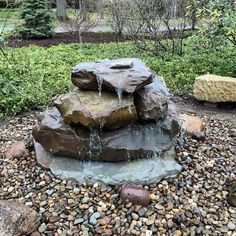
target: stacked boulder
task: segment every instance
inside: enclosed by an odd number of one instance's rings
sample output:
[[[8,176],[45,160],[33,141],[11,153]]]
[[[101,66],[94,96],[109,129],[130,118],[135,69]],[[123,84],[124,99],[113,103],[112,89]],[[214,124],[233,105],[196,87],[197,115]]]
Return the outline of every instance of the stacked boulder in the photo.
[[[109,60],[81,63],[73,68],[71,80],[75,87],[72,91],[65,95],[61,96],[54,101],[55,107],[45,112],[44,116],[39,127],[33,131],[34,140],[41,144],[45,150],[56,155],[76,158],[80,160],[90,160],[114,162],[131,160],[150,157],[154,155],[161,156],[163,153],[171,148],[173,138],[179,131],[179,126],[177,121],[168,113],[168,91],[162,78],[159,77],[140,60],[133,58],[124,59]]]

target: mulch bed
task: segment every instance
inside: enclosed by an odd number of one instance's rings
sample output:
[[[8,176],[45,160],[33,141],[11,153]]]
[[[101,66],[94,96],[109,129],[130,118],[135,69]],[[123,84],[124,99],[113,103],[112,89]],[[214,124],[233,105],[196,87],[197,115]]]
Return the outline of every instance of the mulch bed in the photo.
[[[8,41],[8,46],[17,48],[19,47],[23,47],[31,45],[35,45],[44,47],[48,47],[62,43],[66,44],[71,43],[78,43],[79,41],[75,34],[67,33],[57,33],[53,38],[45,39],[26,39],[24,40],[15,38],[14,36],[10,36],[7,41]],[[100,43],[119,42],[123,42],[127,40],[124,36],[121,36],[114,33],[108,32],[97,33],[95,32],[87,32],[82,34],[83,42],[86,43]]]

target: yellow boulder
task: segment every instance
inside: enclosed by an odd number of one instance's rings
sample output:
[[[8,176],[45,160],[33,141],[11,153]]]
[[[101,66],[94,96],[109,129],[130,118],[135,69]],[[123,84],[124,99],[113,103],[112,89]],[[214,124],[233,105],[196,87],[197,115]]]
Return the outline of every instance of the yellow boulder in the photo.
[[[224,77],[215,75],[207,74],[209,75],[205,75],[197,77],[194,84],[194,97],[199,100],[203,101],[216,102],[236,102],[236,78],[228,77]]]

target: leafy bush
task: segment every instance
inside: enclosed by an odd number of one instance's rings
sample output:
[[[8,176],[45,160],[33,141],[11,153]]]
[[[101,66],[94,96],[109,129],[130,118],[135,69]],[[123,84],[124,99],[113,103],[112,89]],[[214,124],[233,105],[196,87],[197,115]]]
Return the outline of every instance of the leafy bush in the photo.
[[[53,36],[53,32],[52,17],[50,12],[47,6],[47,1],[45,0],[24,0],[21,5],[20,10],[20,16],[24,21],[21,26],[18,27],[17,31],[20,35],[21,37],[26,38],[45,38]]]
[[[204,23],[200,31],[204,36],[207,36],[210,41],[211,45],[209,45],[214,47],[220,45],[226,41],[230,41],[232,44],[236,45],[236,5],[235,1],[231,0],[210,0],[207,6],[203,8],[198,10],[198,16]]]
[[[51,104],[53,98],[56,94],[66,92],[71,84],[70,79],[71,68],[76,64],[82,62],[100,59],[124,57],[138,57],[144,60],[148,66],[164,77],[170,89],[174,92],[186,94],[191,92],[195,77],[202,74],[211,73],[228,76],[236,77],[236,69],[234,60],[236,57],[236,52],[235,47],[225,47],[213,52],[198,51],[189,40],[186,44],[186,52],[181,56],[166,55],[164,59],[159,58],[147,53],[140,53],[131,42],[120,43],[120,47],[118,51],[115,43],[103,44],[85,44],[83,50],[81,51],[78,44],[64,45],[55,46],[47,49],[35,46],[25,48],[9,49],[6,51],[9,61],[7,61],[4,57],[0,57],[0,118],[17,114],[23,111],[33,109],[40,109]]]

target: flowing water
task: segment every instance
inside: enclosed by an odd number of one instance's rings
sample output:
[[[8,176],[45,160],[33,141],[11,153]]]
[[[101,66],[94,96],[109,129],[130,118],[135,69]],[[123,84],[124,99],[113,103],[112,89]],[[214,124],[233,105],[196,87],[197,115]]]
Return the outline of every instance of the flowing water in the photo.
[[[103,80],[101,77],[97,76],[96,77],[96,78],[98,85],[99,97],[101,97],[102,90]]]
[[[89,157],[90,157],[95,154],[95,155],[99,155],[102,151],[101,134],[101,130],[99,128],[95,127],[91,128],[90,127],[90,131],[89,148]]]

